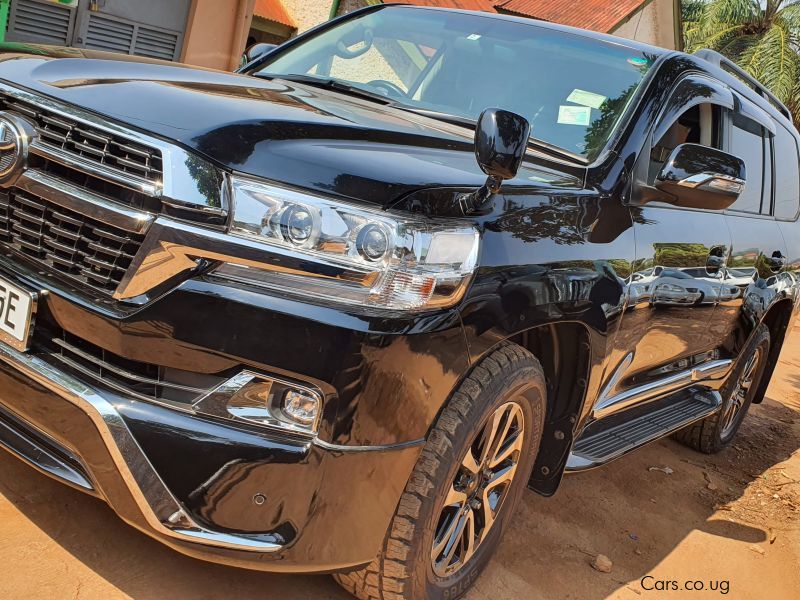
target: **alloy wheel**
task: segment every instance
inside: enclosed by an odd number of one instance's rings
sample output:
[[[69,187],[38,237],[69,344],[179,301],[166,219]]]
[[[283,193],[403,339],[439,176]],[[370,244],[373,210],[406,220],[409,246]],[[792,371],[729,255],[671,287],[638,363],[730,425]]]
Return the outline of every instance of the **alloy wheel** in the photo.
[[[759,346],[748,359],[744,367],[722,416],[722,421],[721,438],[725,439],[736,427],[737,417],[740,413],[745,405],[752,388],[762,357],[763,351]]]
[[[451,576],[467,564],[479,546],[487,537],[507,496],[516,473],[524,442],[525,426],[522,406],[511,400],[497,408],[479,431],[460,462],[459,468],[451,484],[443,505],[436,528],[431,553],[431,562],[434,573],[441,578]]]

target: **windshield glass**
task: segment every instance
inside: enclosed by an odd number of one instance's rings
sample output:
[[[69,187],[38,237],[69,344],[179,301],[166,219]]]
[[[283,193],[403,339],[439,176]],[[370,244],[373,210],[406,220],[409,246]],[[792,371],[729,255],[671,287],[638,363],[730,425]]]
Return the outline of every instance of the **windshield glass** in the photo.
[[[385,7],[351,19],[294,46],[267,63],[255,74],[272,76],[307,75],[336,80],[373,92],[406,107],[475,119],[486,107],[496,107],[519,113],[531,121],[533,137],[591,161],[601,151],[634,94],[656,57],[622,45],[549,29],[528,23],[472,14],[400,7]]]

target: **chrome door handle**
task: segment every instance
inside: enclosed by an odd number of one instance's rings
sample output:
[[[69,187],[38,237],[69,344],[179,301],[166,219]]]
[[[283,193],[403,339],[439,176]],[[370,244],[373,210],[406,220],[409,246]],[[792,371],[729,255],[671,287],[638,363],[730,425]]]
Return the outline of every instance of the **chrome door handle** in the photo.
[[[727,250],[726,246],[721,245],[719,246],[715,246],[710,249],[706,264],[706,271],[710,274],[717,274],[726,264]]]
[[[779,250],[772,253],[771,257],[765,257],[768,264],[770,270],[774,273],[778,273],[783,270],[787,263],[787,259],[782,254]]]

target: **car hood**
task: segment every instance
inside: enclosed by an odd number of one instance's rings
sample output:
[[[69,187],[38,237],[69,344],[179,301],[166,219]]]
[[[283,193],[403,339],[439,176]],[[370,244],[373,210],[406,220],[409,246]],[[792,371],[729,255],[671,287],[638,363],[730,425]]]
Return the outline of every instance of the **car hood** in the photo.
[[[471,130],[367,100],[276,79],[271,81],[246,76],[84,50],[27,46],[24,53],[17,51],[0,55],[0,79],[125,123],[198,152],[227,169],[288,184],[386,205],[412,191],[434,187],[470,187],[479,185],[486,179],[475,162]],[[512,185],[574,187],[581,181],[576,177],[527,162]]]

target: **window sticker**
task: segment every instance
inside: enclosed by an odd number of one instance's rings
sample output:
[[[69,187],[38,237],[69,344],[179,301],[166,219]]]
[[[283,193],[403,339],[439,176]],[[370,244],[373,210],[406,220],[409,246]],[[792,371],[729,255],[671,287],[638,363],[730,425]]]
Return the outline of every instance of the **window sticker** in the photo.
[[[560,105],[557,123],[562,124],[586,126],[590,125],[591,115],[591,107],[587,106],[580,106]]]
[[[598,110],[607,99],[605,96],[591,92],[575,88],[567,98],[567,102],[572,102],[583,106],[587,106]]]
[[[479,40],[482,36],[480,34],[474,33],[467,36],[467,39],[471,41],[475,41]]]

